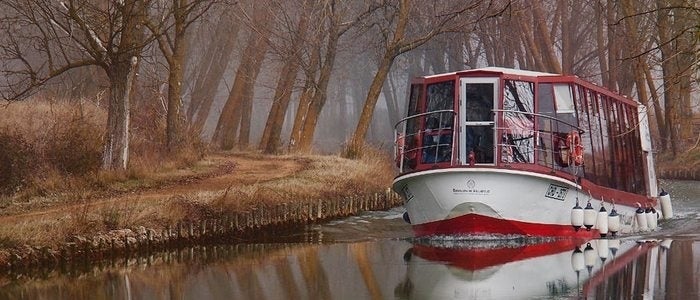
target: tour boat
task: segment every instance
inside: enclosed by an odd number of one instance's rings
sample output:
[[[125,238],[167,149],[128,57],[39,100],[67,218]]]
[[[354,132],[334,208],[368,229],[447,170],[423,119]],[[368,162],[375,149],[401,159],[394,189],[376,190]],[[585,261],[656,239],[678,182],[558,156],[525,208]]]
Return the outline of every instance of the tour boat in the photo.
[[[503,68],[490,67],[414,78],[410,86],[407,117],[396,124],[396,163],[399,171],[392,188],[404,198],[405,220],[410,223],[417,236],[442,235],[505,235],[593,237],[621,232],[642,231],[656,228],[657,222],[657,186],[646,107],[641,103],[574,76]],[[669,201],[665,212],[671,214]]]

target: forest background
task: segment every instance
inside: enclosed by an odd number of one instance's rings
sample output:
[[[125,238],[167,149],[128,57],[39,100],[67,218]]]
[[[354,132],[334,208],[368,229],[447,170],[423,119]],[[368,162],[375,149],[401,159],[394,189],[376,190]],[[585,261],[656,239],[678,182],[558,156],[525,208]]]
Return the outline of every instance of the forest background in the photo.
[[[320,0],[247,0],[237,1],[215,0],[2,0],[0,4],[0,137],[0,194],[39,193],[54,186],[65,184],[65,178],[94,178],[96,174],[124,179],[137,178],[155,170],[191,166],[209,150],[256,149],[266,153],[340,153],[347,157],[361,157],[368,147],[391,150],[394,124],[404,115],[407,85],[411,77],[488,66],[497,66],[575,75],[637,99],[648,107],[655,148],[661,159],[682,168],[700,168],[700,127],[698,85],[700,81],[700,3],[688,0],[561,0],[421,1],[399,0],[350,1]]]

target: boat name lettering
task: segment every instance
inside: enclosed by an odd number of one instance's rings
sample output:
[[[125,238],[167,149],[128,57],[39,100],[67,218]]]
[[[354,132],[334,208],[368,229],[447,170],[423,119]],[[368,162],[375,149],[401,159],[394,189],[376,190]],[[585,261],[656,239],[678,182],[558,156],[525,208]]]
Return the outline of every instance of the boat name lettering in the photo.
[[[457,193],[476,194],[490,194],[490,189],[460,189],[454,188],[452,189],[453,193]]]
[[[545,197],[554,199],[564,201],[568,192],[568,188],[560,186],[554,184],[550,184],[545,194]]]

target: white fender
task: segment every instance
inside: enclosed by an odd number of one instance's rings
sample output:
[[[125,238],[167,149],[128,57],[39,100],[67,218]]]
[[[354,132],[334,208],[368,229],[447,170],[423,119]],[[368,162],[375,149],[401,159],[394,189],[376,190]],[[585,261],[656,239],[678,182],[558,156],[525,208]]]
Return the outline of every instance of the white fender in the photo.
[[[615,236],[620,229],[620,217],[614,207],[611,210],[610,214],[608,216],[608,229],[613,236]]]
[[[595,210],[593,208],[590,202],[588,202],[584,210],[584,214],[583,223],[587,230],[589,230],[595,225],[597,214]]]
[[[662,191],[659,196],[659,198],[661,206],[661,211],[663,215],[664,219],[669,219],[673,218],[674,215],[670,196],[666,191],[662,189]]]
[[[655,210],[651,207],[650,207],[645,210],[645,214],[647,219],[647,225],[649,229],[653,231],[657,228],[657,215]]]
[[[647,231],[648,228],[646,214],[645,216],[645,211],[643,208],[639,207],[636,212],[635,217],[637,225],[637,229],[640,231]]]
[[[577,201],[575,206],[572,208],[571,215],[571,224],[574,228],[576,232],[577,231],[583,226],[584,222],[584,212],[583,208],[579,206],[578,201]]]
[[[609,229],[608,225],[608,214],[606,210],[602,204],[601,203],[601,207],[597,215],[596,226],[596,227],[599,231],[601,237],[606,237]]]

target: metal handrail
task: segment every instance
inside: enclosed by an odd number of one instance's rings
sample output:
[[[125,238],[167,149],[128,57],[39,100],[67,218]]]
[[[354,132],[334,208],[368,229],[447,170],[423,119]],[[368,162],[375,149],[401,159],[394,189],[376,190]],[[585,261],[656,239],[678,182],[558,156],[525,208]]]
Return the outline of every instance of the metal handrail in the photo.
[[[456,136],[454,132],[456,124],[455,111],[453,110],[436,110],[408,116],[402,119],[394,125],[394,136],[395,134],[394,152],[398,160],[400,172],[403,172],[404,166],[404,158],[406,153],[418,152],[424,149],[435,148],[436,150],[434,160],[437,161],[437,159],[440,147],[450,146],[454,145],[456,141]],[[451,130],[453,131],[451,144],[442,143],[438,140],[436,144],[428,146],[423,146],[412,148],[406,151],[405,144],[408,137],[419,136],[426,133],[433,133],[437,131],[438,135],[444,130]],[[438,128],[433,128],[429,129],[423,128],[409,134],[405,132],[406,122],[409,120],[436,114],[440,115],[438,122],[439,124]],[[452,123],[452,127],[442,127],[443,115],[447,113],[453,117]],[[452,151],[450,159],[451,164],[455,158],[455,151]],[[401,125],[405,126],[401,131],[398,127]],[[399,140],[402,140],[402,146],[399,146]]]
[[[433,111],[417,114],[406,117],[400,120],[394,125],[394,129],[396,130],[398,125],[410,119],[433,114],[440,113],[449,112],[455,114],[455,111],[453,110],[436,110],[438,111]]]

